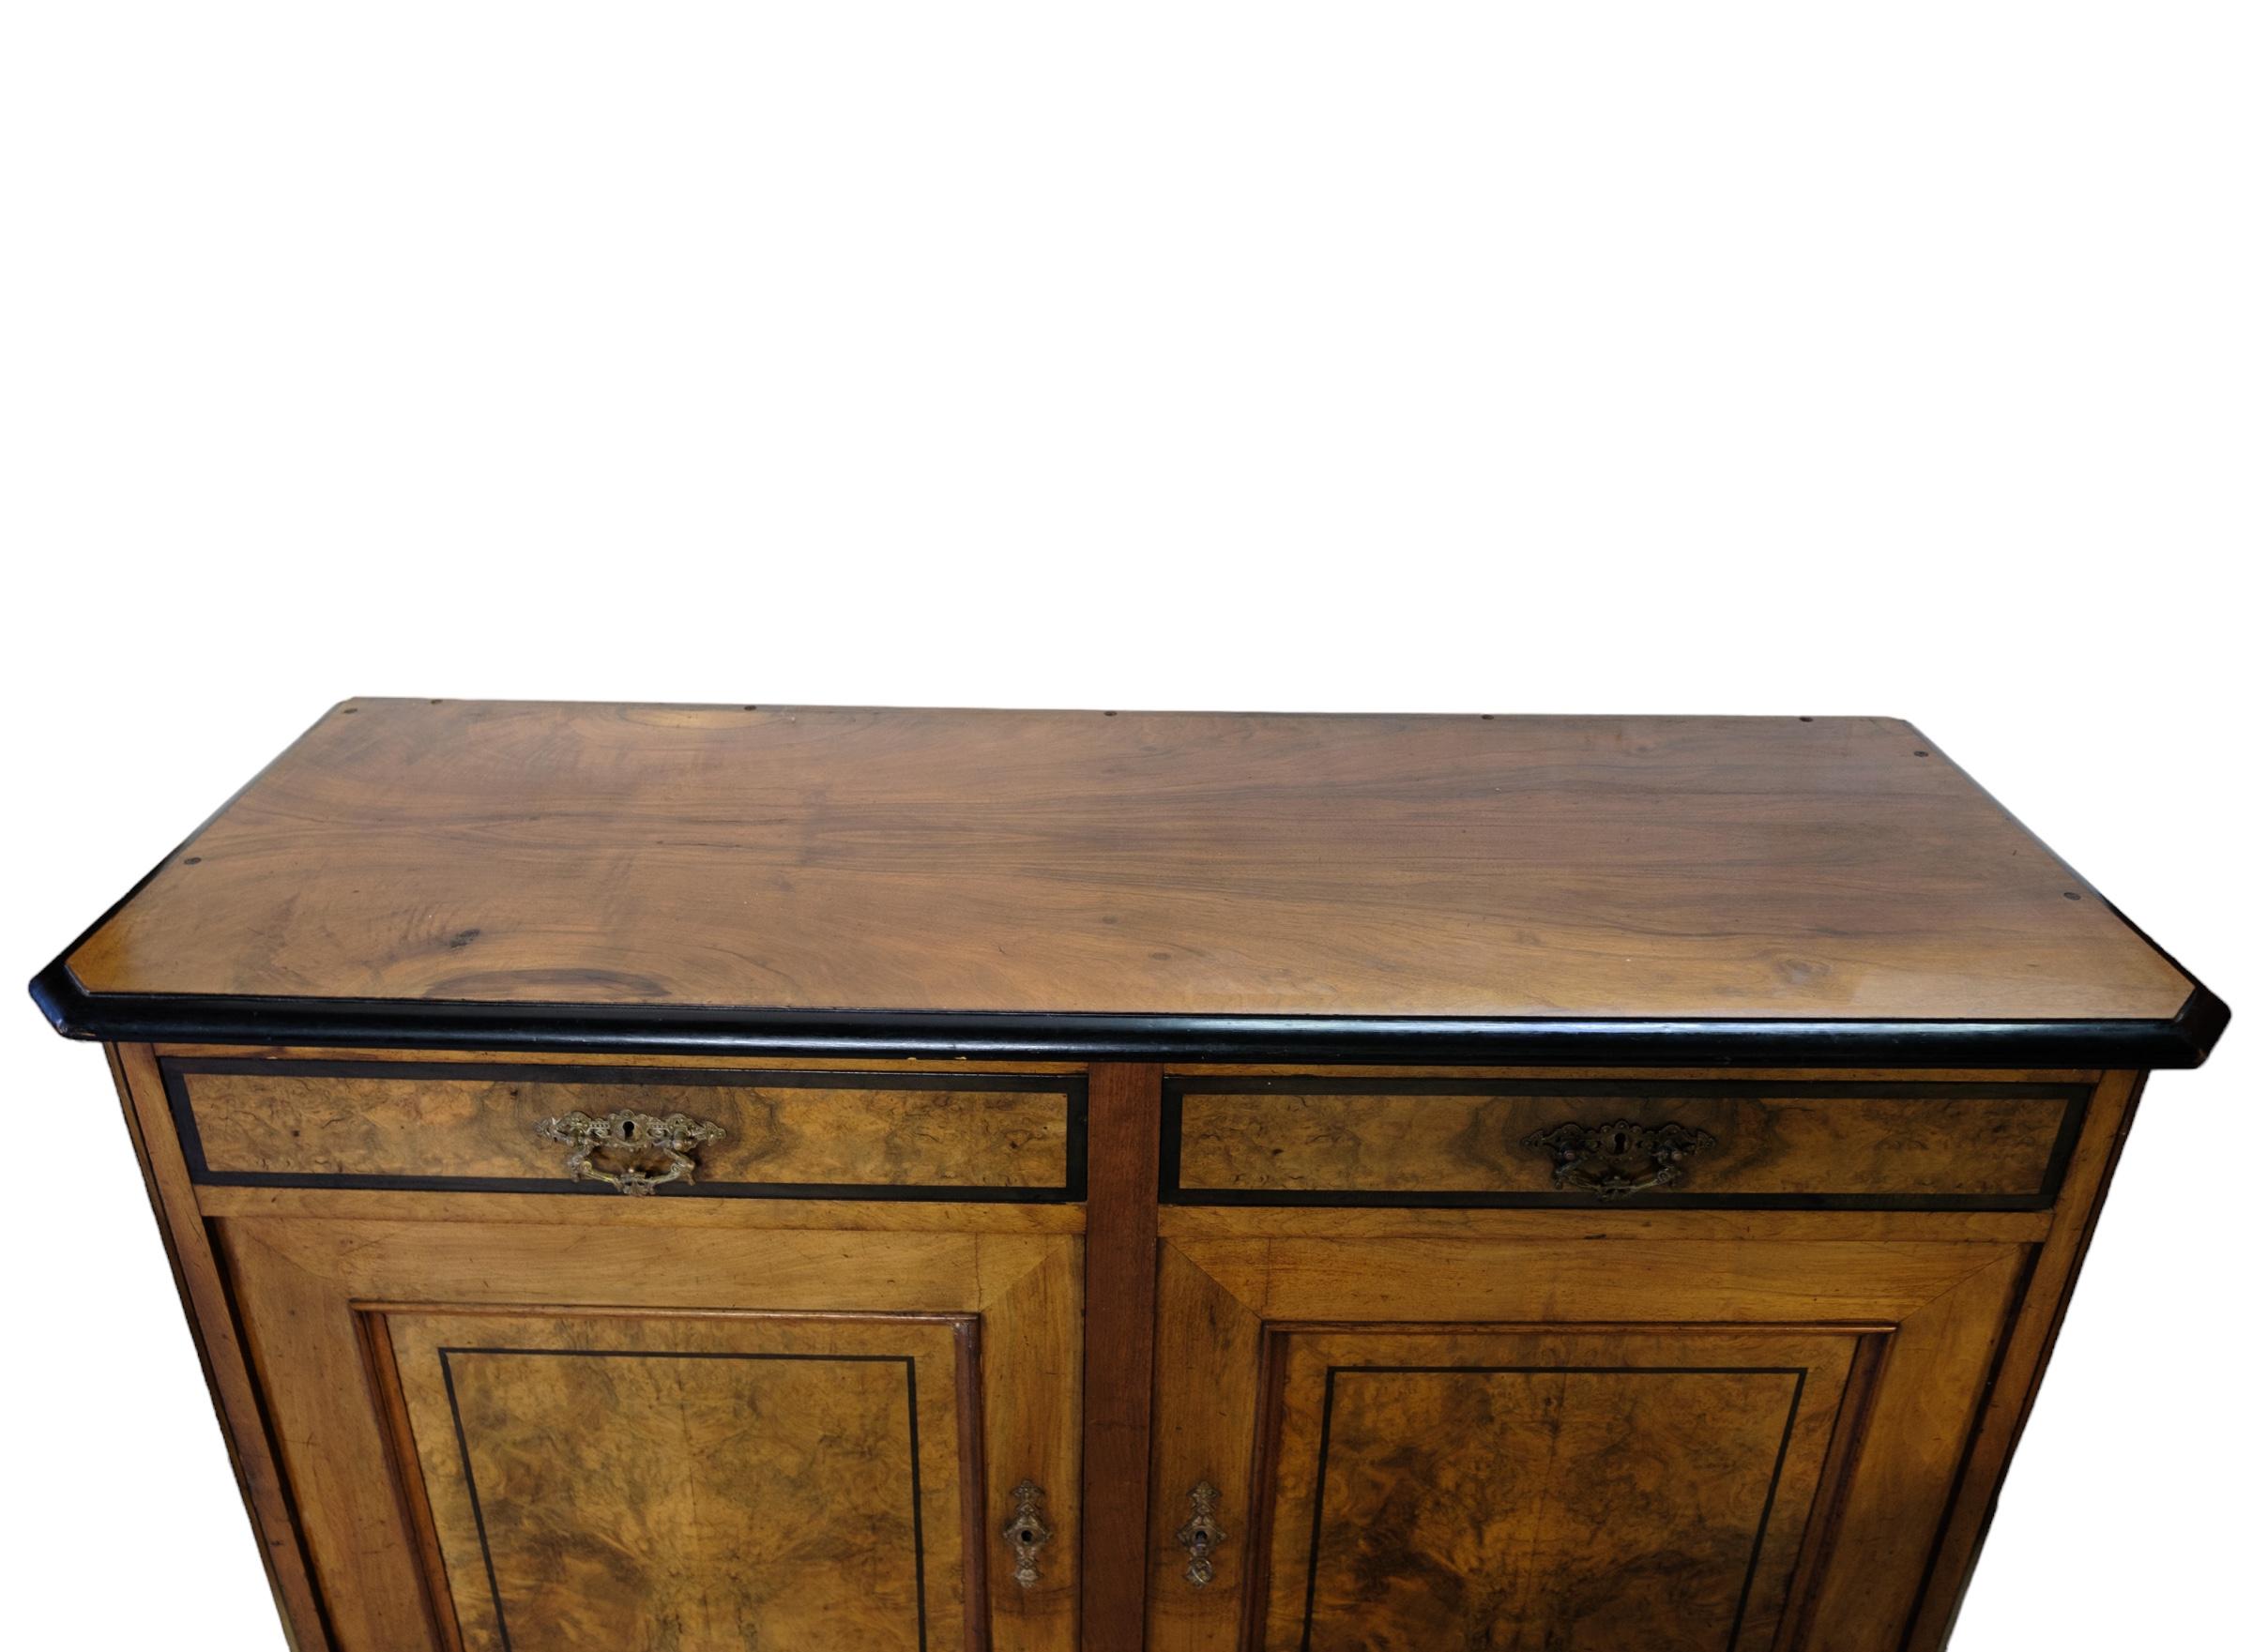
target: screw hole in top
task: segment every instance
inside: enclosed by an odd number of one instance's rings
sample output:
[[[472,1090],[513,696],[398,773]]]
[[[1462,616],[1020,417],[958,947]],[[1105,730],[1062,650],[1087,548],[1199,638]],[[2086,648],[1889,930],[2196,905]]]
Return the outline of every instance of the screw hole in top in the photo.
[[[1913,755],[1919,758],[1927,758],[1930,754],[1928,750],[1918,750],[1914,751]]]
[[[2077,902],[2083,898],[2079,893],[2068,890],[2062,892],[2065,899]]]
[[[1105,710],[1103,715],[1106,717],[1115,717],[1119,714],[1115,710]]]

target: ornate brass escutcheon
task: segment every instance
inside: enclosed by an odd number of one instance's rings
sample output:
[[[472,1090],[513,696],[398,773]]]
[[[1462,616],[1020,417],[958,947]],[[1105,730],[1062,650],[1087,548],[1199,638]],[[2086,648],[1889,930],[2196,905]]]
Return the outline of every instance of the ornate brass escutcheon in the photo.
[[[1176,1533],[1176,1540],[1191,1556],[1184,1574],[1191,1585],[1201,1588],[1212,1582],[1215,1574],[1211,1553],[1227,1537],[1215,1519],[1218,1492],[1209,1481],[1200,1480],[1189,1493],[1193,1517]]]
[[[577,1111],[543,1121],[536,1127],[538,1135],[572,1147],[564,1163],[574,1180],[599,1180],[628,1195],[648,1195],[664,1183],[693,1181],[695,1149],[726,1134],[722,1126],[677,1113],[662,1117],[622,1109],[598,1118]],[[598,1156],[613,1169],[597,1162]]]
[[[1525,1138],[1524,1146],[1552,1154],[1554,1185],[1561,1190],[1591,1194],[1607,1201],[1622,1200],[1636,1193],[1669,1186],[1682,1179],[1686,1160],[1700,1149],[1716,1145],[1716,1139],[1704,1130],[1672,1122],[1651,1127],[1616,1119],[1601,1125],[1570,1123],[1548,1128]]]
[[[1021,1588],[1028,1588],[1039,1582],[1038,1551],[1054,1537],[1054,1530],[1042,1514],[1044,1491],[1027,1479],[1019,1482],[1012,1493],[1015,1508],[1001,1528],[1002,1535],[1012,1545],[1014,1561],[1013,1579]]]

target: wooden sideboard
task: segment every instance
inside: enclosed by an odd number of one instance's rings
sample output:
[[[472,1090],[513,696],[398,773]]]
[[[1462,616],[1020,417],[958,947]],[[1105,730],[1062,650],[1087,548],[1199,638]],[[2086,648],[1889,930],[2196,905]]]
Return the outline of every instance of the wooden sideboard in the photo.
[[[1909,725],[1890,720],[1234,716],[351,701],[335,707],[32,984],[60,1030],[104,1042],[290,1639],[305,1652],[1926,1652],[1944,1644],[2148,1071],[2200,1062],[2229,1012]]]

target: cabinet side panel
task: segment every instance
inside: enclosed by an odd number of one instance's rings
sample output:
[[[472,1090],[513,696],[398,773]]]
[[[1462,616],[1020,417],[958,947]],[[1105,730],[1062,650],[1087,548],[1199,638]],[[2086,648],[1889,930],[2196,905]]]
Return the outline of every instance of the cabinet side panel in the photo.
[[[2121,1071],[2105,1074],[2092,1100],[2081,1140],[2059,1194],[2053,1226],[2031,1268],[2021,1305],[1995,1374],[1946,1526],[1934,1554],[1908,1652],[1934,1652],[1945,1645],[1970,1578],[2012,1458],[2039,1387],[2142,1092],[2148,1073]]]
[[[107,1052],[129,1129],[229,1453],[290,1644],[298,1652],[328,1652],[333,1644],[323,1605],[312,1581],[300,1536],[208,1231],[201,1220],[152,1048],[145,1045],[114,1045]]]

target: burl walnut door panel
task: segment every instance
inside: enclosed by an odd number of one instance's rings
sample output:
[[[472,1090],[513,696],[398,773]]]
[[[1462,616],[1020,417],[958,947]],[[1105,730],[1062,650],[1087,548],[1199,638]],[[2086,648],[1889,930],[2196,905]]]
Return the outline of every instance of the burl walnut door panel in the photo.
[[[1652,1332],[1515,1333],[1289,1331],[1276,1337],[1263,1647],[1339,1652],[1421,1652],[1437,1647],[1633,1649],[1636,1652],[1719,1652],[1772,1646],[1859,1341],[1849,1334]]]
[[[1150,1538],[1150,1652],[1894,1652],[1904,1636],[2024,1267],[2024,1249],[2001,1243],[1423,1236],[1404,1232],[1367,1238],[1179,1236],[1161,1242]]]
[[[470,1652],[588,1647],[631,1652],[749,1645],[918,1652],[965,1645],[964,1595],[979,1543],[974,1465],[975,1321],[972,1317],[593,1314],[553,1315],[398,1311],[377,1316],[411,1437],[401,1444],[442,1562],[444,1599]]]
[[[243,1218],[216,1223],[336,1652],[1070,1652],[1078,1640],[1081,1253],[1078,1235],[844,1231],[738,1225],[744,1207],[620,1199],[569,1222]],[[1022,1579],[1006,1526],[1027,1482],[1045,1531]]]

